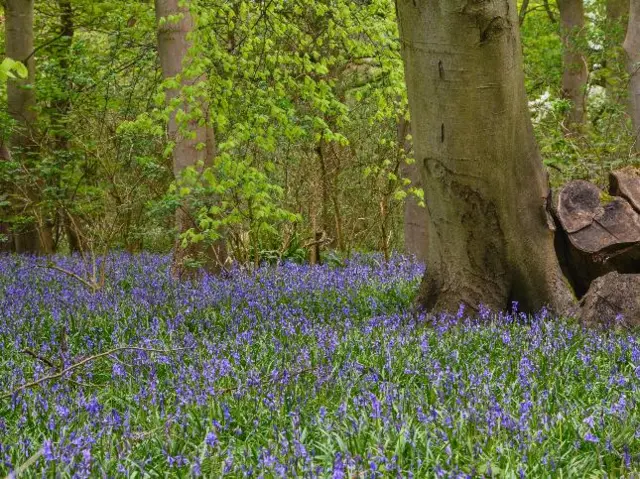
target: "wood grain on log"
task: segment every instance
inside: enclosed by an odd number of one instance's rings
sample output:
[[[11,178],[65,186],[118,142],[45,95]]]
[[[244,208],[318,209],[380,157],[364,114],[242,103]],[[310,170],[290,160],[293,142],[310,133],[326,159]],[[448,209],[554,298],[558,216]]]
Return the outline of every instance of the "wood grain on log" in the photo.
[[[558,194],[554,206],[554,214],[561,228],[557,233],[559,237],[556,243],[556,248],[565,272],[579,297],[585,294],[594,279],[613,271],[621,273],[640,273],[640,215],[625,198],[615,197],[603,199],[606,195],[596,186],[586,181],[576,180],[565,185]]]

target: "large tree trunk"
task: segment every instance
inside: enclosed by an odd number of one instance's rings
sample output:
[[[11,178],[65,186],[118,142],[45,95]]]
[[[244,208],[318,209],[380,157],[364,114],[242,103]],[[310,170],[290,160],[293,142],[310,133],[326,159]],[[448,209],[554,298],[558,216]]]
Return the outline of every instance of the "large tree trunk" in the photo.
[[[183,64],[191,45],[188,36],[193,31],[194,23],[189,10],[180,0],[155,0],[156,15],[158,23],[158,49],[164,79],[176,77],[183,72]],[[181,133],[181,126],[176,119],[176,112],[172,111],[168,125],[169,138],[176,143],[173,150],[173,173],[177,178],[184,169],[201,163],[209,167],[216,153],[214,133],[208,121],[203,124],[192,122],[188,125],[188,130],[196,135],[192,137]],[[173,274],[177,277],[183,277],[188,271],[184,263],[189,259],[205,260],[207,268],[212,272],[219,272],[222,268],[227,255],[224,241],[219,241],[207,246],[192,245],[184,249],[177,240],[175,248]],[[193,227],[194,223],[187,205],[185,204],[176,213],[177,230],[181,233]],[[168,103],[180,95],[180,89],[168,89],[166,93]],[[182,77],[182,84],[187,85],[194,80]],[[190,106],[186,100],[181,107],[189,111]],[[178,16],[178,21],[166,20],[171,16]],[[205,144],[206,148],[197,148],[201,144]],[[204,105],[203,111],[208,110]],[[200,75],[199,80],[204,80]]]
[[[27,158],[35,148],[33,133],[36,119],[35,104],[35,90],[29,86],[34,84],[35,74],[33,23],[33,0],[6,0],[5,11],[5,53],[7,57],[23,62],[29,71],[25,79],[18,78],[9,80],[7,86],[7,102],[9,114],[16,124],[9,139],[9,143],[14,158],[21,162],[26,163]],[[14,248],[17,253],[34,253],[38,251],[40,242],[37,226],[32,223],[13,233]]]
[[[427,235],[427,217],[425,208],[421,206],[414,195],[409,195],[406,199],[404,205],[404,238],[405,252],[415,256],[417,260],[422,262],[426,261],[426,257],[428,244]],[[399,117],[397,125],[398,143],[403,152],[406,157],[411,157],[411,152],[412,148],[411,141],[407,139],[410,132],[410,123],[405,117]],[[402,165],[402,176],[412,181],[410,187],[422,188],[422,180],[419,165],[416,161],[410,164],[405,161]]]
[[[584,13],[583,0],[557,0],[561,21],[561,34],[563,45],[563,63],[562,92],[565,99],[571,100],[571,108],[567,118],[569,131],[572,132],[579,129],[586,119],[586,89],[588,77],[587,63],[582,51],[584,47]]]
[[[575,301],[561,272],[554,250],[552,228],[546,208],[549,193],[548,182],[534,138],[527,106],[517,12],[515,1],[423,0],[398,0],[397,3],[415,154],[421,168],[427,209],[429,240],[426,271],[421,288],[420,301],[427,310],[454,311],[462,303],[476,310],[481,305],[502,310],[517,300],[522,308],[532,311],[547,305],[564,312]]]
[[[624,48],[627,58],[627,69],[630,76],[629,83],[629,111],[632,119],[635,135],[635,146],[636,152],[640,152],[640,49],[640,0],[631,0],[630,5],[630,12],[627,33],[624,43]]]

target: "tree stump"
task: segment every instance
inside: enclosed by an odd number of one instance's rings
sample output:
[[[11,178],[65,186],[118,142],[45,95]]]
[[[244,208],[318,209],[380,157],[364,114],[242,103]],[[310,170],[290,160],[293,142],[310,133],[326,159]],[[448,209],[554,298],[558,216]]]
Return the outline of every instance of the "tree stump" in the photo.
[[[623,275],[616,272],[612,272],[594,280],[585,296],[581,300],[580,305],[581,309],[578,316],[581,323],[589,327],[595,327],[608,329],[618,327],[634,328],[640,326],[640,275],[636,274]]]
[[[621,273],[640,273],[640,215],[624,197],[609,197],[596,186],[586,181],[575,180],[564,186],[557,195],[554,207],[554,214],[561,227],[556,244],[557,252],[565,272],[578,296],[582,297],[588,290],[593,280],[614,271]],[[619,191],[620,186],[626,191],[633,192],[633,183],[627,180],[627,175],[619,175],[615,172],[612,176],[617,182],[613,191]]]

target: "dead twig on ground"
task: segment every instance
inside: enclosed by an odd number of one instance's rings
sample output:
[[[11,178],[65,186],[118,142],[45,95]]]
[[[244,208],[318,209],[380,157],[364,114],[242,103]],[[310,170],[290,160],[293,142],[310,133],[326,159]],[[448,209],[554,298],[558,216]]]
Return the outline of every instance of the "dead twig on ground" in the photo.
[[[19,392],[39,385],[45,382],[61,378],[66,374],[90,362],[113,354],[122,351],[139,351],[163,354],[167,354],[179,351],[192,349],[194,348],[180,348],[165,350],[131,346],[124,346],[111,349],[111,350],[88,357],[78,362],[71,365],[57,373],[46,376],[34,381],[25,384],[9,392],[4,393],[0,395],[0,400],[8,398]]]

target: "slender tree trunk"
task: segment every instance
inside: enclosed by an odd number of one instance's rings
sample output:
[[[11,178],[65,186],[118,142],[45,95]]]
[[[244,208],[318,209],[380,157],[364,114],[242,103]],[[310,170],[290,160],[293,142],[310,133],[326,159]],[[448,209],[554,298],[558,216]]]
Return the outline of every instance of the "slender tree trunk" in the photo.
[[[156,15],[158,23],[158,46],[160,61],[164,79],[173,78],[183,73],[183,64],[191,45],[188,35],[193,31],[194,23],[188,7],[179,0],[155,0]],[[170,116],[168,126],[169,138],[176,143],[173,150],[173,166],[174,174],[177,178],[184,169],[202,162],[206,166],[210,166],[216,153],[214,132],[208,121],[203,125],[193,122],[188,127],[195,137],[183,135],[174,110]],[[188,273],[185,263],[189,259],[205,259],[207,268],[213,272],[219,272],[223,267],[227,257],[226,243],[221,240],[204,248],[194,245],[183,248],[177,240],[174,255],[173,275],[179,278]],[[195,225],[186,204],[176,212],[176,221],[178,232],[183,233]],[[180,89],[167,89],[167,104],[180,95]],[[188,85],[192,80],[184,77],[180,79],[183,85]],[[177,21],[166,20],[171,16],[179,16]],[[186,100],[182,106],[188,112],[189,106]],[[199,144],[205,144],[205,148],[198,148]],[[198,78],[202,82],[202,75]],[[202,110],[206,111],[206,105]]]
[[[390,257],[388,235],[388,198],[385,194],[382,200],[381,198],[379,205],[380,211],[380,247],[383,253],[384,261],[388,262]]]
[[[561,34],[563,45],[563,63],[562,92],[564,97],[571,101],[571,108],[567,117],[569,132],[579,131],[586,120],[586,91],[588,76],[587,63],[583,53],[584,29],[584,11],[583,0],[557,0],[561,21]]]
[[[13,151],[13,156],[24,164],[35,148],[33,137],[33,131],[37,117],[35,110],[35,90],[30,86],[34,84],[35,78],[35,62],[33,54],[34,46],[33,23],[33,0],[6,0],[5,17],[5,53],[7,57],[23,62],[27,68],[29,74],[23,79],[18,78],[9,80],[7,86],[7,102],[9,114],[14,121],[16,125],[9,139],[10,146]],[[36,253],[39,249],[39,235],[37,226],[32,223],[13,233],[15,251],[19,253]]]
[[[70,252],[82,252],[86,250],[86,245],[80,232],[77,218],[73,218],[70,213],[63,211],[61,213],[65,231],[69,245]]]
[[[627,29],[629,9],[629,0],[606,0],[606,7],[605,40],[606,55],[606,65],[609,72],[606,79],[607,96],[614,101],[621,102],[621,96],[626,98],[626,95],[620,95],[623,86],[625,86],[624,81],[626,66],[624,55],[622,48]]]
[[[59,98],[52,102],[52,114],[55,126],[54,137],[57,160],[58,164],[63,165],[69,157],[71,148],[67,126],[68,117],[71,109],[71,101],[70,94],[71,84],[69,76],[71,49],[75,32],[73,9],[70,0],[58,0],[58,5],[60,9],[60,33],[63,37],[55,45],[53,50],[59,62],[60,82],[65,86]],[[75,219],[71,221],[70,217],[73,213],[68,210],[64,209],[55,216],[63,222],[69,248],[71,252],[79,252],[83,246],[80,233],[76,231],[79,221]],[[56,187],[61,188],[60,178],[56,177]]]
[[[0,219],[0,234],[2,237],[0,240],[0,252],[15,252],[15,240],[9,223]],[[0,161],[11,161],[12,158],[10,150],[4,142],[2,138],[0,138]],[[10,214],[5,206],[0,209],[0,218],[6,214]],[[8,185],[0,184],[0,188],[4,190],[8,190]]]
[[[631,0],[630,5],[629,20],[627,32],[624,44],[627,60],[627,69],[630,77],[629,82],[629,110],[635,134],[635,148],[636,152],[640,153],[640,0]]]
[[[423,263],[426,259],[428,243],[427,216],[426,209],[419,204],[415,196],[411,195],[406,198],[404,205],[404,238],[405,252],[414,256]],[[406,138],[410,132],[410,123],[405,117],[399,117],[397,125],[397,129],[398,143],[405,158],[410,157],[412,148],[411,141]],[[402,176],[411,181],[411,187],[422,188],[422,181],[419,164],[415,161],[410,164],[403,160],[401,168]]]
[[[329,235],[331,234],[331,222],[329,210],[330,209],[329,198],[329,183],[327,163],[325,155],[326,143],[322,138],[316,147],[316,152],[318,157],[319,163],[321,194],[321,209],[322,213],[321,218],[321,227],[324,232]]]
[[[529,0],[523,0],[520,8],[519,15],[519,25],[522,26],[528,12]]]
[[[523,309],[533,311],[547,305],[564,312],[573,304],[573,297],[561,272],[554,250],[552,229],[549,225],[546,204],[549,193],[548,181],[535,141],[527,107],[516,1],[424,0],[397,0],[397,4],[415,155],[421,169],[428,221],[429,241],[426,272],[422,283],[419,300],[428,311],[456,311],[461,303],[475,310],[482,304],[493,309],[504,309],[513,301],[518,301]]]
[[[556,23],[556,19],[548,0],[543,0],[543,5],[544,9],[547,14],[547,16],[552,23]]]

